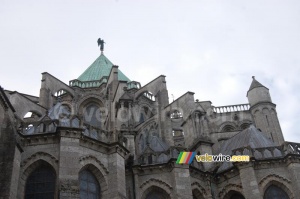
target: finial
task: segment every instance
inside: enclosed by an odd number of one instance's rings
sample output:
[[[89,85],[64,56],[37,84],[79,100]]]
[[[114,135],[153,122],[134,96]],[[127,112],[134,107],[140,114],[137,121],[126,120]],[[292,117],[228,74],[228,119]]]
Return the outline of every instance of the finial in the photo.
[[[99,47],[100,45],[100,50],[102,55],[103,54],[104,48],[104,42],[105,44],[104,40],[103,40],[100,38],[98,38],[97,42]]]
[[[255,76],[252,76],[252,79],[255,80]]]

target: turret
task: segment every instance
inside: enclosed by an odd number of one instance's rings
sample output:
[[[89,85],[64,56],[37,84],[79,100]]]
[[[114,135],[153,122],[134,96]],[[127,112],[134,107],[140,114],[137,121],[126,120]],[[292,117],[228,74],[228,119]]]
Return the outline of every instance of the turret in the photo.
[[[283,135],[281,129],[277,115],[276,109],[276,105],[272,102],[271,97],[269,91],[269,89],[256,80],[254,76],[252,77],[253,79],[251,85],[247,93],[248,100],[250,104],[250,111],[252,115],[257,128],[261,130],[267,137],[275,143],[279,145],[281,145],[284,141]]]
[[[257,81],[253,75],[253,80],[249,89],[247,93],[248,100],[251,106],[252,106],[258,103],[264,102],[268,102],[272,103],[271,97],[269,91],[269,89]]]

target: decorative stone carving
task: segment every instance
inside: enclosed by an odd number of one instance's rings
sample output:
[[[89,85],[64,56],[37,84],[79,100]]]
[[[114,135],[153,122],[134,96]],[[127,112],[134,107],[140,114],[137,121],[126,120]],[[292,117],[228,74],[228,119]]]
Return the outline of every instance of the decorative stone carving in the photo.
[[[159,188],[161,184],[162,185],[168,187],[169,190],[172,190],[173,189],[172,186],[171,186],[167,183],[161,180],[152,178],[146,181],[142,184],[141,183],[140,188],[142,188],[149,184],[156,184]]]
[[[85,162],[83,161],[91,160],[97,163],[105,172],[107,175],[109,172],[109,170],[102,164],[100,160],[99,161],[96,157],[89,155],[88,156],[84,156],[79,159],[80,162]]]
[[[44,160],[46,156],[46,159],[51,160],[51,162],[55,163],[57,166],[58,160],[59,159],[57,159],[53,156],[47,153],[43,152],[38,152],[34,154],[27,158],[28,159],[23,160],[20,166],[20,167],[24,167],[28,162],[32,162],[36,160],[42,159]]]
[[[240,192],[238,193],[243,193],[242,185],[238,184],[229,184],[225,186],[219,193],[219,198],[223,198],[228,192],[232,190],[235,191]]]

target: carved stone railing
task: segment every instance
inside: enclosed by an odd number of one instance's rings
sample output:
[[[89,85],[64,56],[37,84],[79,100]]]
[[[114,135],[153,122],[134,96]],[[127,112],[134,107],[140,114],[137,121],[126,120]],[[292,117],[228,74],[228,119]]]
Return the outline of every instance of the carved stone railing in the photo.
[[[300,155],[300,143],[289,142],[285,142],[284,145],[284,151],[285,149],[286,153],[291,154],[295,154]]]
[[[283,157],[284,155],[284,153],[283,146],[270,147],[258,148],[253,149],[248,146],[249,147],[244,147],[233,150],[233,155],[250,155],[248,156],[253,157],[256,159],[261,159],[274,158]]]
[[[19,128],[19,132],[25,135],[39,134],[42,133],[51,133],[56,132],[56,129],[58,125],[58,120],[55,120],[51,121],[37,122],[23,123],[23,125]]]
[[[148,92],[144,92],[143,95],[152,101],[155,101],[155,98],[152,93]]]
[[[232,105],[224,106],[213,107],[214,112],[219,113],[226,113],[233,112],[244,111],[248,111],[250,108],[250,104],[240,104],[236,105]]]
[[[147,152],[141,155],[135,160],[135,164],[138,165],[144,165],[159,164],[168,162],[171,158],[173,158],[177,159],[179,154],[181,150],[179,148],[175,147],[170,147],[168,150],[159,152]]]
[[[108,142],[110,137],[109,134],[110,133],[106,131],[98,128],[90,128],[92,127],[83,129],[83,134],[88,137],[104,142]]]
[[[70,122],[60,123],[59,120],[55,120],[49,121],[51,120],[44,122],[40,122],[24,123],[22,127],[19,128],[19,132],[24,135],[33,135],[47,133],[53,133],[57,132],[57,128],[77,128],[82,129],[82,134],[89,137],[103,142],[108,142],[110,139],[110,133],[100,128],[95,127],[84,124],[84,126],[80,125],[81,126],[71,126]]]
[[[106,76],[102,77],[100,80],[88,81],[81,81],[76,79],[74,80],[69,81],[69,85],[73,87],[88,88],[95,87],[99,87],[101,84],[106,83],[107,83],[107,77]]]
[[[133,88],[140,89],[141,88],[141,84],[140,83],[135,81],[130,81],[132,82],[128,82],[127,85],[127,89],[132,89]]]
[[[232,155],[250,155],[248,156],[253,157],[256,159],[268,159],[284,157],[287,155],[293,154],[300,155],[300,143],[286,142],[283,145],[279,146],[268,147],[258,148],[253,149],[250,147],[249,146],[236,149],[232,151]]]

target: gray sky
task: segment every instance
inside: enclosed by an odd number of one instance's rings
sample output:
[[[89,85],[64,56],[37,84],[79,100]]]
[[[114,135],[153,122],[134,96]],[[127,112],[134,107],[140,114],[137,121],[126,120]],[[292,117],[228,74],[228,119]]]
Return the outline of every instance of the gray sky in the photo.
[[[70,80],[75,79],[99,56],[100,52],[96,42],[99,37],[105,39],[105,55],[115,64],[132,80],[140,81],[143,85],[162,74],[166,75],[170,101],[172,100],[171,93],[177,98],[187,91],[195,92],[195,99],[212,101],[214,106],[248,103],[246,94],[252,80],[251,76],[255,75],[257,80],[270,89],[273,102],[277,105],[277,110],[283,132],[286,140],[300,142],[300,106],[299,79],[300,69],[300,0],[284,0],[234,0],[160,1],[131,1],[120,0],[116,1],[76,0],[48,0],[30,1],[0,0],[0,85],[6,89],[34,95],[39,95],[41,72],[48,72],[66,83]]]

